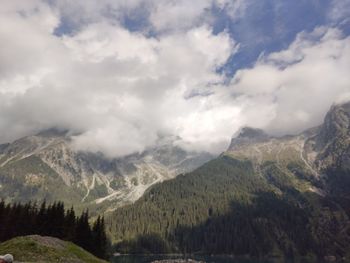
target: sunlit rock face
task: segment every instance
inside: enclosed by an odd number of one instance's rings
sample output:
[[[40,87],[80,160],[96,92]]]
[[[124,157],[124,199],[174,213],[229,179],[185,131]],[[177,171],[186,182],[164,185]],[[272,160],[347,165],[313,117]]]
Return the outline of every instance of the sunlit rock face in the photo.
[[[178,173],[189,172],[214,157],[207,153],[188,152],[174,145],[176,138],[163,138],[156,146],[147,149],[143,152],[116,159],[107,158],[101,153],[94,153],[78,151],[71,145],[71,135],[65,131],[51,129],[32,136],[25,137],[8,144],[0,145],[0,182],[1,186],[0,197],[10,201],[46,200],[50,201],[61,200],[79,207],[103,207],[103,209],[113,209],[117,207],[137,200],[153,184],[175,177]]]
[[[349,187],[350,177],[348,176],[350,169],[350,102],[333,105],[325,116],[324,121],[320,126],[309,129],[299,134],[279,137],[268,136],[263,130],[247,127],[243,128],[232,140],[226,154],[238,159],[248,159],[252,161],[258,171],[265,162],[275,162],[282,168],[288,171],[288,167],[291,163],[299,165],[302,169],[316,180],[320,179],[325,181],[329,192],[336,191],[345,187]],[[317,188],[309,186],[309,188],[315,190]]]
[[[323,168],[329,167],[345,169],[350,170],[350,103],[344,103],[346,104],[336,105],[332,106],[331,110],[327,114],[323,124],[320,128],[319,132],[315,138],[315,148],[319,153],[317,157],[316,163],[318,167]]]

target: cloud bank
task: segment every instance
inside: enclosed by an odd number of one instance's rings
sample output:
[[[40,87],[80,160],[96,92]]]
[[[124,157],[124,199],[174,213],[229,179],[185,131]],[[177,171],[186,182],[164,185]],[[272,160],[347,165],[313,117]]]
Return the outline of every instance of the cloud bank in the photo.
[[[6,142],[53,127],[67,129],[80,135],[74,137],[73,144],[77,149],[103,153],[110,157],[117,157],[141,151],[155,144],[161,136],[174,135],[180,138],[177,143],[185,149],[218,153],[226,148],[232,135],[242,126],[246,125],[263,128],[274,134],[296,133],[306,128],[319,124],[331,104],[348,96],[350,91],[350,38],[335,27],[319,27],[311,32],[301,32],[290,46],[278,52],[262,54],[253,67],[239,70],[232,78],[225,75],[223,70],[229,59],[240,50],[240,46],[226,30],[214,34],[212,7],[225,10],[231,20],[244,16],[247,1],[172,1],[168,0],[156,1],[147,0],[133,1],[75,1],[53,0],[48,2],[36,0],[4,2],[0,13],[0,40],[3,46],[0,53],[0,142]],[[136,23],[138,30],[132,30],[132,23]]]

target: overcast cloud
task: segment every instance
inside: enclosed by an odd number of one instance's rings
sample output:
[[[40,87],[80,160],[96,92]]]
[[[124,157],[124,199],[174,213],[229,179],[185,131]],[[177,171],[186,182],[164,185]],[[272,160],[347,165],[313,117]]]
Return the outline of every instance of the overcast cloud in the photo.
[[[228,29],[214,33],[217,10],[225,12],[230,20],[244,19],[246,8],[254,8],[250,1],[202,0],[198,1],[144,0],[121,1],[103,0],[68,1],[62,0],[41,1],[37,0],[6,0],[1,3],[0,16],[0,40],[2,44],[0,51],[0,143],[8,142],[44,129],[55,127],[69,130],[80,135],[74,137],[73,145],[81,150],[100,151],[111,157],[116,157],[140,151],[156,143],[160,136],[175,135],[180,137],[178,144],[185,149],[218,153],[225,150],[232,135],[241,127],[246,125],[263,128],[277,135],[296,133],[320,123],[325,113],[333,102],[349,99],[350,87],[350,37],[338,27],[334,21],[344,24],[347,18],[339,11],[340,6],[347,5],[348,0],[334,2],[326,16],[332,17],[332,23],[315,27],[312,31],[299,32],[291,43],[281,50],[267,54],[263,51],[252,67],[239,69],[233,76],[226,76],[224,68],[230,66],[229,61],[243,48]]]

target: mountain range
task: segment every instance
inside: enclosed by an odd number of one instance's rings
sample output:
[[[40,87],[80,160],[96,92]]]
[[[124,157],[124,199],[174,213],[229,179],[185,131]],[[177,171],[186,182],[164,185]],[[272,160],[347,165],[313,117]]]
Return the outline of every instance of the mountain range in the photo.
[[[171,252],[217,254],[229,254],[245,256],[266,257],[282,256],[289,257],[307,257],[313,259],[349,259],[350,239],[350,103],[333,105],[325,117],[323,124],[297,135],[278,137],[271,136],[259,129],[245,127],[233,138],[227,151],[192,172],[180,175],[173,179],[153,186],[134,204],[125,206],[111,213],[107,220],[108,230],[118,251],[136,253],[166,253]]]
[[[174,177],[180,173],[193,170],[214,157],[210,153],[204,153],[188,152],[175,145],[177,138],[169,137],[162,138],[154,147],[147,149],[143,152],[116,159],[107,158],[101,153],[92,153],[76,150],[72,145],[72,136],[66,131],[61,131],[57,129],[50,129],[32,136],[25,137],[8,144],[0,145],[0,197],[8,202],[27,202],[28,200],[39,201],[45,200],[49,202],[60,200],[79,209],[88,208],[98,211],[102,211],[114,209],[124,204],[133,202],[140,198],[146,189],[154,184]]]
[[[178,138],[170,137],[162,138],[156,145],[142,152],[120,158],[110,159],[99,153],[80,152],[72,146],[72,135],[65,131],[53,129],[19,139],[11,143],[0,145],[0,197],[7,202],[34,201],[45,200],[49,201],[60,200],[79,209],[88,208],[96,213],[105,213],[107,230],[116,250],[127,253],[168,253],[172,252],[214,254],[228,254],[261,257],[277,256],[318,258],[349,258],[350,243],[350,103],[332,105],[322,124],[296,135],[272,136],[260,129],[243,127],[232,140],[227,150],[217,157],[208,153],[188,152],[175,145]]]

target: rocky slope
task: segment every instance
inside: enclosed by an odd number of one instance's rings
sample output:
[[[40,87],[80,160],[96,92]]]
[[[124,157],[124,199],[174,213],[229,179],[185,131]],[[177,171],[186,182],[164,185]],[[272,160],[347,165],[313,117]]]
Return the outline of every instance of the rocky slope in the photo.
[[[294,136],[275,137],[267,135],[263,130],[245,127],[233,138],[229,149],[220,156],[188,174],[180,176],[153,187],[139,200],[133,204],[116,210],[107,219],[108,230],[119,251],[138,253],[144,251],[156,252],[161,247],[166,252],[248,255],[258,257],[312,257],[317,263],[321,258],[350,259],[350,239],[350,103],[340,105],[334,105],[327,114],[322,125]],[[158,244],[155,248],[152,244]]]
[[[323,124],[317,127],[308,130],[296,136],[286,136],[278,138],[269,136],[261,130],[247,127],[242,129],[238,136],[232,139],[231,143],[225,155],[238,159],[247,159],[253,162],[259,174],[262,165],[267,162],[274,162],[282,169],[290,172],[290,176],[297,175],[301,170],[309,183],[304,184],[305,189],[298,189],[313,191],[321,195],[338,192],[344,190],[342,194],[350,193],[350,102],[345,104],[333,105],[325,117]]]
[[[13,143],[0,146],[0,197],[8,201],[22,201],[46,199],[48,201],[61,200],[68,204],[84,207],[100,207],[100,209],[112,209],[121,205],[135,201],[153,184],[175,177],[179,173],[190,171],[213,157],[207,153],[201,153],[187,152],[174,145],[174,138],[165,138],[159,142],[157,146],[148,149],[142,153],[111,160],[99,154],[76,151],[71,146],[71,137],[65,132],[52,129],[33,136],[29,136],[15,141]]]

